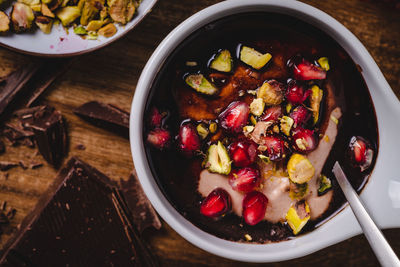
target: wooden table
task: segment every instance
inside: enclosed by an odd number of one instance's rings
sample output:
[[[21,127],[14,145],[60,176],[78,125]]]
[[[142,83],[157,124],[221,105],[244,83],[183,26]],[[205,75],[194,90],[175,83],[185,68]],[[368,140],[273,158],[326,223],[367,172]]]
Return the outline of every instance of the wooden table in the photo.
[[[129,110],[136,84],[142,69],[153,51],[164,37],[183,20],[198,11],[217,2],[217,0],[160,0],[150,15],[136,28],[119,41],[99,51],[78,58],[67,72],[52,85],[42,102],[48,103],[61,110],[68,122],[70,139],[70,156],[76,155],[83,159],[114,179],[127,179],[133,166],[128,140],[91,125],[76,117],[72,112],[73,108],[90,100],[97,100],[117,105],[124,109]],[[398,97],[400,97],[400,10],[392,8],[386,4],[352,0],[330,1],[306,0],[306,2],[326,12],[341,22],[356,35],[371,53]],[[17,168],[10,170],[8,179],[0,172],[0,200],[5,200],[15,207],[18,211],[10,227],[6,228],[0,242],[2,246],[25,216],[34,206],[37,200],[55,177],[57,171],[45,163],[42,168],[31,170],[24,170]],[[203,251],[187,242],[164,222],[162,229],[158,231],[150,229],[143,235],[164,266],[184,266],[191,264],[202,266],[242,266],[243,264],[218,257]],[[364,236],[357,236],[308,256],[287,262],[270,264],[275,266],[282,265],[349,265],[376,266],[378,263]],[[0,48],[0,77],[32,59],[28,56],[22,55]],[[23,157],[43,162],[41,156],[35,154],[35,150],[21,146],[19,147],[7,147],[7,152],[0,156],[0,160],[19,160]],[[383,231],[396,252],[400,255],[400,229]],[[87,148],[83,151],[77,150],[77,144],[82,144]]]

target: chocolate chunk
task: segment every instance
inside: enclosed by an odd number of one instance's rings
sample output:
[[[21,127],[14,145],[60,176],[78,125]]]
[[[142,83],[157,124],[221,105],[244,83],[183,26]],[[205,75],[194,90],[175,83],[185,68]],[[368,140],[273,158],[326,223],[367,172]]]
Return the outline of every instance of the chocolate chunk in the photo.
[[[110,179],[94,168],[76,158],[72,158],[60,172],[54,182],[40,200],[35,208],[24,220],[14,238],[7,243],[1,256],[0,265],[11,266],[17,265],[34,266],[134,266],[156,266],[157,264],[143,244],[129,220],[129,212],[120,194]]]
[[[162,225],[157,215],[150,202],[147,198],[143,190],[137,177],[137,173],[134,169],[127,181],[120,179],[120,188],[126,201],[127,205],[132,212],[133,220],[134,223],[137,227],[139,232],[141,232],[145,229],[151,226],[157,229],[160,229]]]
[[[0,87],[0,117],[2,116],[4,111],[8,108],[9,104],[12,103],[15,98],[22,90],[26,84],[30,79],[37,71],[41,65],[41,63],[34,62],[29,64],[28,64],[15,71],[6,77],[5,78]]]
[[[4,161],[0,161],[0,171],[6,171],[17,166],[18,166],[18,164],[13,162]]]
[[[95,101],[91,101],[82,105],[74,110],[74,113],[78,115],[89,122],[95,125],[117,133],[128,138],[129,134],[129,113],[113,105],[103,103]]]
[[[0,154],[3,154],[6,150],[4,142],[1,140],[0,141]]]
[[[15,113],[18,116],[22,123],[23,128],[28,130],[33,131],[35,140],[38,146],[40,152],[46,161],[57,167],[60,163],[62,159],[67,153],[68,144],[67,139],[66,123],[60,112],[49,106],[37,106],[37,107],[20,110]]]
[[[3,135],[8,139],[13,146],[21,144],[27,144],[26,141],[30,142],[31,143],[28,143],[33,145],[32,139],[34,135],[33,131],[31,131],[24,129],[20,123],[21,122],[11,122],[13,123],[9,123],[5,124],[3,131]]]

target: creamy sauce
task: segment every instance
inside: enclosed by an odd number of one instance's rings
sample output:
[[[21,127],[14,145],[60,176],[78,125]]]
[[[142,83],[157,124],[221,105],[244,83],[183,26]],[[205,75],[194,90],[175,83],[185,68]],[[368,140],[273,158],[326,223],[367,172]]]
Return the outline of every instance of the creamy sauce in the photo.
[[[306,156],[315,168],[315,175],[308,183],[308,194],[305,198],[310,207],[311,213],[311,220],[316,219],[326,211],[332,199],[333,192],[331,190],[322,196],[318,196],[318,179],[326,160],[335,141],[338,132],[337,125],[331,118],[323,135],[328,137],[321,138],[317,148]],[[260,169],[263,180],[260,191],[266,195],[268,199],[267,211],[264,219],[273,223],[286,221],[285,217],[288,210],[296,201],[289,196],[289,187],[290,185],[289,178],[272,171],[273,164],[263,164]],[[236,215],[241,216],[242,212],[242,202],[245,194],[233,190],[228,181],[228,176],[212,173],[207,170],[203,170],[200,174],[198,190],[201,195],[205,197],[213,190],[219,187],[227,191],[231,197],[232,201],[232,210]],[[329,115],[338,119],[342,116],[340,108],[336,108]]]

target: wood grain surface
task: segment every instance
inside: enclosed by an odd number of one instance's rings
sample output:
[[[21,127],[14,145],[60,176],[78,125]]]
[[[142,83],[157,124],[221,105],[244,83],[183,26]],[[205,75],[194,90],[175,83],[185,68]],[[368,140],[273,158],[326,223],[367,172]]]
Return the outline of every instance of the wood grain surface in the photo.
[[[198,11],[217,2],[216,0],[160,0],[151,13],[142,23],[123,38],[111,45],[98,51],[77,58],[67,72],[56,80],[39,102],[50,104],[60,110],[67,119],[70,139],[70,149],[69,156],[78,156],[115,180],[127,179],[133,167],[128,140],[113,133],[88,124],[72,113],[73,108],[93,99],[116,105],[124,109],[129,110],[137,81],[144,66],[153,51],[164,37],[183,20]],[[400,98],[400,12],[387,4],[375,1],[345,0],[332,1],[306,0],[305,2],[324,11],[342,23],[361,40],[378,64],[395,93]],[[11,148],[8,144],[6,153],[0,156],[0,160],[13,161],[37,161],[45,163],[42,168],[24,170],[19,167],[9,170],[7,179],[4,172],[0,172],[0,200],[4,200],[17,209],[16,216],[0,240],[0,249],[13,233],[26,214],[32,209],[41,195],[56,176],[57,170],[46,164],[36,150],[22,146]],[[148,229],[143,238],[147,240],[163,266],[243,266],[243,263],[235,262],[212,255],[199,249],[186,241],[164,222],[160,231]],[[358,236],[299,259],[274,264],[270,266],[283,266],[287,265],[298,266],[306,265],[317,266],[339,265],[352,266],[377,266],[378,263],[364,236]],[[0,78],[30,61],[31,57],[0,48]],[[396,252],[400,255],[400,228],[383,231]],[[81,151],[76,147],[82,143],[87,149]]]

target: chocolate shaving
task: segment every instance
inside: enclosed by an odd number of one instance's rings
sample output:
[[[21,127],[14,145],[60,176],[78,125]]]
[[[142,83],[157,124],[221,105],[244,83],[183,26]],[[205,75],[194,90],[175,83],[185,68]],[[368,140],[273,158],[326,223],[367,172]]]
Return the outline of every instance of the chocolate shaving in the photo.
[[[0,263],[6,265],[45,266],[158,266],[154,256],[139,237],[135,229],[128,219],[131,215],[114,183],[107,177],[94,168],[76,158],[72,158],[60,172],[55,180],[33,210],[24,220],[14,238],[7,243],[1,256]]]
[[[60,112],[49,106],[38,106],[36,107],[30,108],[17,111],[15,114],[21,120],[23,128],[28,130],[33,131],[35,140],[40,152],[46,161],[47,161],[54,166],[58,166],[63,158],[67,153],[68,143],[67,136],[66,123]]]
[[[129,136],[129,113],[113,105],[103,103],[96,101],[92,101],[82,105],[74,110],[74,113],[91,123],[102,128],[104,128],[113,132],[116,132],[121,135],[127,137]]]
[[[18,166],[18,164],[13,162],[4,161],[0,161],[0,171],[8,171],[8,170],[17,166]]]
[[[13,146],[21,144],[26,144],[29,146],[34,146],[32,140],[34,133],[31,131],[25,130],[20,123],[16,122],[12,122],[14,123],[9,123],[5,124],[3,131],[3,135],[8,139]],[[25,140],[30,140],[28,141],[23,141]],[[30,143],[25,143],[28,142]]]
[[[134,223],[137,227],[139,232],[143,232],[147,228],[152,226],[156,229],[160,229],[162,226],[157,214],[149,201],[146,196],[137,177],[137,174],[135,170],[133,170],[128,180],[126,181],[120,179],[120,189],[126,201],[127,205],[132,212],[132,218]]]

